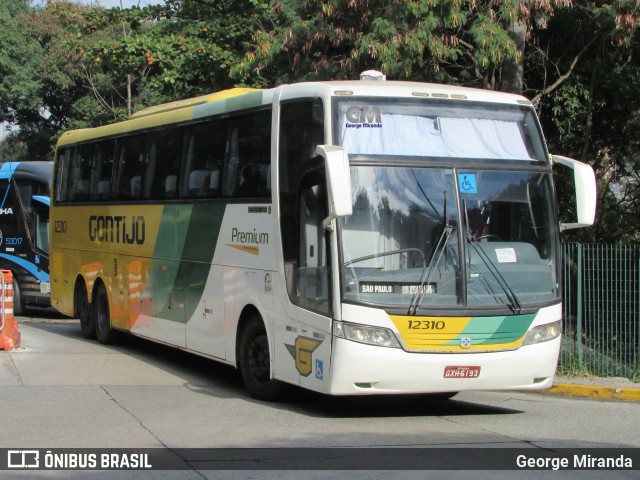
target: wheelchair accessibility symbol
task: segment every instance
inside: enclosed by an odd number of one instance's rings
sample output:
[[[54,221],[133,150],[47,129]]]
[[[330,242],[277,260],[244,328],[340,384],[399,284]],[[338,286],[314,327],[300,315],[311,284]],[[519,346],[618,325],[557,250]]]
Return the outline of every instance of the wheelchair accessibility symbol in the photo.
[[[458,179],[460,191],[462,193],[477,193],[476,175],[472,173],[462,173],[458,175]]]

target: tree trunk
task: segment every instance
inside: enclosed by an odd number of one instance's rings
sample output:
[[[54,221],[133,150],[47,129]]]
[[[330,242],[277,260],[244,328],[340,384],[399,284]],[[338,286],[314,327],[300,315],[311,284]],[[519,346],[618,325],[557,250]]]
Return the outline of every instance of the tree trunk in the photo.
[[[523,90],[524,60],[524,53],[526,37],[526,25],[515,20],[511,25],[509,32],[510,36],[514,42],[519,53],[520,59],[518,63],[507,61],[502,74],[503,79],[502,84],[502,90],[511,93],[522,94]]]

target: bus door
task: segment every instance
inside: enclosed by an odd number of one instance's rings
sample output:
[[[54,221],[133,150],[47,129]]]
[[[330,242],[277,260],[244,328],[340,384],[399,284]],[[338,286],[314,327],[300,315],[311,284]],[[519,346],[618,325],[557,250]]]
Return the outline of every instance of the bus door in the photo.
[[[327,237],[322,221],[326,216],[326,189],[324,185],[324,176],[319,172],[310,172],[302,177],[298,189],[295,228],[297,241],[295,245],[296,257],[294,262],[286,261],[285,269],[290,301],[288,315],[283,320],[288,323],[275,331],[283,338],[276,339],[276,343],[284,343],[289,355],[281,355],[276,366],[276,371],[281,378],[294,379],[303,387],[318,391],[325,391],[329,376],[331,348],[331,303],[329,269],[329,257]]]

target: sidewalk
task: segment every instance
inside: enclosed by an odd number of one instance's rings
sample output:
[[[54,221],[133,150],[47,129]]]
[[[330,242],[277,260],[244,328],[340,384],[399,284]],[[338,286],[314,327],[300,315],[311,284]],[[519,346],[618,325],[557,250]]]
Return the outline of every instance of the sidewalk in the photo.
[[[545,393],[587,398],[635,401],[640,401],[640,383],[631,382],[629,379],[616,377],[578,377],[572,378],[556,376],[553,385],[550,389],[541,391]]]

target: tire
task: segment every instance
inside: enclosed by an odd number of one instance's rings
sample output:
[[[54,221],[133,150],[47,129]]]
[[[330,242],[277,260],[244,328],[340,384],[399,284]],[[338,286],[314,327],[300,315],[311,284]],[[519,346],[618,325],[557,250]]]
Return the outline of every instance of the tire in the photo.
[[[270,356],[268,339],[264,325],[259,316],[254,315],[248,322],[242,330],[239,341],[239,367],[244,384],[250,396],[258,400],[273,401],[279,397],[283,386],[281,382],[271,379],[270,370]]]
[[[102,284],[97,287],[97,290],[95,296],[91,304],[90,315],[95,326],[95,332],[98,342],[105,344],[113,343],[116,333],[111,327],[109,303],[107,293],[105,288]]]
[[[95,339],[96,337],[95,323],[91,314],[87,294],[86,288],[83,283],[76,288],[74,311],[77,317],[80,321],[80,325],[83,337],[87,339]]]
[[[13,316],[20,316],[24,315],[25,311],[25,307],[22,301],[21,292],[18,282],[14,275],[12,283],[13,293]]]

